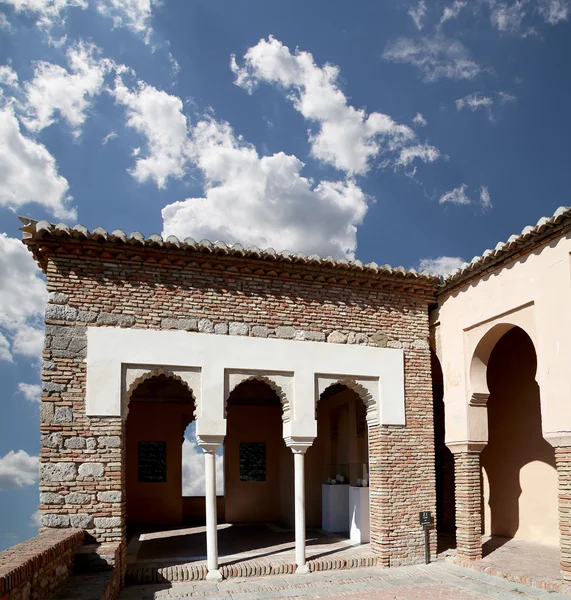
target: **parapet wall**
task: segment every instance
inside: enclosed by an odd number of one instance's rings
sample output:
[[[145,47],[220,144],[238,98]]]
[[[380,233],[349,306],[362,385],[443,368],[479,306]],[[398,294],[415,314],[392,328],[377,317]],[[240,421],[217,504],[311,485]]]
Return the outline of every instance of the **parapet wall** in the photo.
[[[43,600],[49,598],[56,588],[62,586],[73,572],[75,551],[84,543],[84,531],[77,529],[67,529],[63,530],[55,530],[39,535],[0,553],[0,600]]]

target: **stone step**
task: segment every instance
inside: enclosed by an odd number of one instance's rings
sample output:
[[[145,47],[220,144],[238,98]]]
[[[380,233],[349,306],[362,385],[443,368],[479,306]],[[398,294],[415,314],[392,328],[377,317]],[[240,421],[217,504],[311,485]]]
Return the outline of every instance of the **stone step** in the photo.
[[[113,569],[96,573],[84,573],[71,576],[65,585],[58,589],[48,600],[114,600],[117,596],[120,590],[120,578]]]

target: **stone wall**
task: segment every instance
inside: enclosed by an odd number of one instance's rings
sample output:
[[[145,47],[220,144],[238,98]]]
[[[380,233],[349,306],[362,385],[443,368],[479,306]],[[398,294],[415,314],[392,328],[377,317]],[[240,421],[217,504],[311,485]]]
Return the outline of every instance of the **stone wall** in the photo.
[[[73,570],[75,551],[83,544],[84,531],[75,529],[67,529],[45,533],[12,547],[5,551],[0,553],[0,600],[42,600],[50,597],[53,591],[67,581]]]
[[[423,560],[422,529],[418,523],[419,510],[435,510],[433,430],[428,321],[428,305],[433,299],[434,289],[427,282],[411,284],[388,277],[356,276],[337,268],[277,264],[269,260],[211,256],[205,253],[130,250],[122,245],[120,254],[112,244],[51,239],[42,242],[42,266],[46,272],[50,299],[47,307],[42,400],[41,503],[42,522],[45,527],[83,526],[98,542],[122,539],[125,533],[124,462],[123,424],[119,418],[89,418],[85,416],[86,326],[113,326],[152,329],[179,329],[217,335],[234,335],[381,346],[405,349],[406,427],[377,427],[371,431],[371,483],[373,547],[385,564],[406,564]]]

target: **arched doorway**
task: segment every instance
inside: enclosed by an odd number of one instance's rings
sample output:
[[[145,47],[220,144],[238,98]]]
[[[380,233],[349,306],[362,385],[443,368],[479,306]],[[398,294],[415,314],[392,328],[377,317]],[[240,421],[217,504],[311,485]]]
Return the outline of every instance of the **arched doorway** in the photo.
[[[293,475],[292,452],[286,447],[283,437],[282,404],[277,394],[266,382],[255,380],[241,382],[230,394],[227,401],[227,430],[224,446],[225,515],[227,523],[273,523],[293,525]]]
[[[129,408],[126,425],[126,514],[128,528],[169,525],[181,525],[183,520],[182,459],[182,449],[185,428],[194,418],[195,405],[192,393],[183,382],[164,374],[160,374],[150,377],[138,384],[129,396]]]
[[[518,327],[513,327],[503,334],[491,351],[487,365],[487,382],[489,397],[487,402],[488,420],[488,443],[481,453],[483,480],[484,534],[509,538],[517,538],[552,545],[559,544],[557,474],[553,447],[542,437],[540,390],[535,378],[537,366],[537,359],[533,342],[524,330]]]
[[[317,407],[317,437],[307,453],[307,471],[315,474],[307,481],[306,502],[308,517],[314,525],[327,531],[353,537],[357,541],[365,543],[369,541],[369,502],[368,497],[369,467],[367,414],[365,404],[355,391],[340,383],[329,386],[321,395]]]

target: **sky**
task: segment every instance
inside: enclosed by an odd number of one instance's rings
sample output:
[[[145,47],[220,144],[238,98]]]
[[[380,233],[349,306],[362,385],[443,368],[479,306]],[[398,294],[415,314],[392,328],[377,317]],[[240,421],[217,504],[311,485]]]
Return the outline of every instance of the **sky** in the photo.
[[[44,309],[47,296],[44,279],[19,238],[17,215],[87,226],[206,239],[422,269],[444,275],[566,203],[571,181],[569,134],[571,130],[570,2],[566,0],[329,1],[205,0],[0,0],[0,551],[37,533],[40,369]],[[186,493],[201,491],[199,454],[190,429],[184,448]]]

